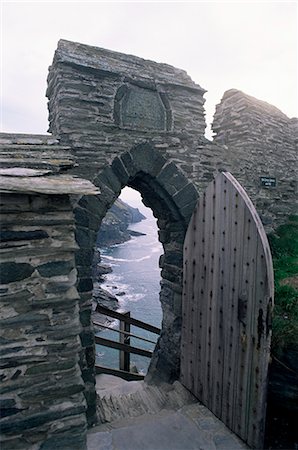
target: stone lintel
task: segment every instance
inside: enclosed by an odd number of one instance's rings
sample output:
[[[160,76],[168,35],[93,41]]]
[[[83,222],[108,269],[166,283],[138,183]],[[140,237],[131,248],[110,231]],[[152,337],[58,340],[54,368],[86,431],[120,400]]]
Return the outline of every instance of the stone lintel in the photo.
[[[46,135],[36,134],[12,133],[8,133],[0,132],[0,144],[9,144],[32,145],[55,145],[59,144],[59,140],[55,137],[50,134]]]
[[[90,181],[72,176],[63,175],[35,176],[18,176],[17,174],[19,169],[16,167],[15,176],[11,175],[7,176],[0,175],[0,192],[5,193],[40,194],[59,195],[69,194],[78,195],[95,195],[100,194],[99,189],[94,186]]]

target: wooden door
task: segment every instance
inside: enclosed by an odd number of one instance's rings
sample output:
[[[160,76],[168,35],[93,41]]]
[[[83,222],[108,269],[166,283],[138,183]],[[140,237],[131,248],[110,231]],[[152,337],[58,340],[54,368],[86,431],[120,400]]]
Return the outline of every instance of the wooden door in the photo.
[[[181,382],[205,405],[233,431],[253,448],[263,448],[266,403],[267,375],[270,350],[271,326],[271,317],[274,289],[271,254],[265,232],[255,208],[244,190],[230,173],[221,173],[210,184],[198,202],[189,225],[185,240],[184,253],[184,276],[182,318]]]

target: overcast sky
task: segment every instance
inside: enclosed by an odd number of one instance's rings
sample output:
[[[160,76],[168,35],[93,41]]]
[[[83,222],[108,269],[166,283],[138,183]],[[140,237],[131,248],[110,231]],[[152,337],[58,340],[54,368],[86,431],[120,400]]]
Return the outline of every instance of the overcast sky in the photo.
[[[46,133],[48,125],[47,116],[46,82],[48,67],[51,63],[58,40],[62,38],[135,55],[159,62],[165,62],[186,70],[193,80],[207,90],[206,101],[207,122],[211,121],[215,106],[220,100],[225,90],[236,88],[276,106],[290,117],[297,116],[297,2],[240,2],[170,2],[153,1],[121,2],[53,2],[1,1],[2,54],[1,75],[1,130],[7,132]]]

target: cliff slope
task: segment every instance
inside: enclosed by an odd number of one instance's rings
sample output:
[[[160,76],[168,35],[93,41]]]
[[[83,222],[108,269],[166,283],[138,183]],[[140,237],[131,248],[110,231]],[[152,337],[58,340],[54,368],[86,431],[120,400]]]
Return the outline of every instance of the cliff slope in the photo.
[[[118,198],[108,212],[102,222],[97,238],[97,246],[102,247],[117,244],[124,242],[130,239],[132,233],[128,229],[129,224],[139,222],[145,219],[145,215],[141,214],[139,210],[130,206]]]

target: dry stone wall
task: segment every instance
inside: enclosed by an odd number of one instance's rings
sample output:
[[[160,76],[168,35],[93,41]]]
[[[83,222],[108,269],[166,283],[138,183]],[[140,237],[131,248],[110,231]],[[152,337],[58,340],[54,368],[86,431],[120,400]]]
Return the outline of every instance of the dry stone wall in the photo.
[[[1,325],[2,343],[1,372],[2,386],[1,413],[2,449],[31,448],[36,444],[43,443],[40,448],[49,449],[61,444],[76,449],[84,448],[84,438],[86,431],[86,404],[83,393],[84,387],[78,362],[80,346],[79,335],[81,331],[78,307],[78,294],[74,287],[75,277],[73,221],[71,205],[67,197],[28,195],[21,193],[2,194],[1,200],[2,212],[2,230],[1,234],[2,246],[1,281],[1,302],[2,312]]]
[[[297,213],[297,184],[298,156],[297,151],[298,119],[290,119],[277,108],[265,102],[254,98],[240,91],[233,89],[225,93],[220,104],[217,106],[212,127],[215,134],[214,141],[225,148],[226,156],[234,176],[242,183],[254,202],[264,224],[268,232],[283,222],[288,215]]]
[[[1,404],[1,449],[42,449],[65,448],[82,450],[86,448],[87,408],[84,392],[85,388],[79,363],[81,352],[81,336],[82,329],[79,312],[79,295],[75,286],[77,277],[74,253],[77,248],[74,235],[74,219],[71,195],[92,194],[97,192],[90,182],[59,174],[59,160],[43,159],[50,145],[53,150],[60,150],[60,166],[71,165],[62,147],[58,149],[58,142],[47,137],[0,135],[0,143],[2,147],[0,177],[1,205],[1,231],[0,235],[1,261],[0,265],[1,339]],[[36,157],[29,163],[32,153]]]
[[[202,192],[218,171],[230,171],[241,182],[252,198],[267,230],[270,231],[282,221],[284,216],[292,213],[297,181],[295,173],[297,166],[298,119],[290,119],[274,106],[254,98],[236,89],[231,89],[225,93],[221,102],[217,107],[212,127],[215,134],[213,143],[204,138],[205,129],[203,88],[193,82],[184,71],[165,64],[160,64],[133,56],[62,40],[58,45],[48,78],[48,87],[50,131],[61,139],[62,143],[72,146],[71,155],[79,165],[73,172],[93,181],[108,164],[112,165],[114,159],[140,144],[149,142],[151,146],[183,173],[198,191]],[[266,178],[275,178],[276,184],[273,189],[260,180]],[[113,177],[110,172],[110,184]]]
[[[71,144],[73,154],[79,165],[76,172],[91,180],[116,157],[139,144],[150,141],[159,152],[175,163],[178,168],[191,169],[191,165],[197,162],[197,143],[204,134],[205,126],[203,89],[194,83],[185,72],[165,64],[159,64],[139,58],[85,45],[60,40],[48,78],[48,85],[50,132],[59,137],[62,143]]]

